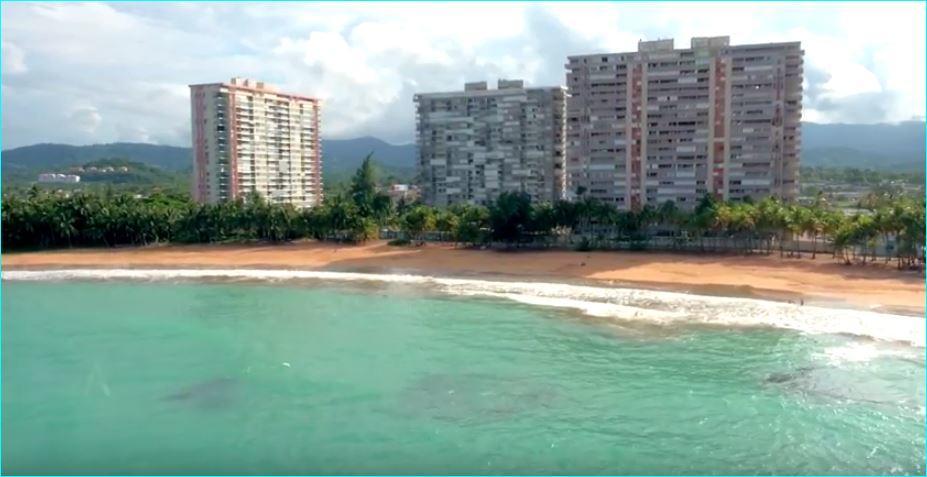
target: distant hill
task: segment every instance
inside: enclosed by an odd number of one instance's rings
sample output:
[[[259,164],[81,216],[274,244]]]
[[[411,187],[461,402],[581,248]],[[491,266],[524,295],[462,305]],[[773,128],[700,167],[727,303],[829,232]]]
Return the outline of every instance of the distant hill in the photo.
[[[921,121],[909,121],[896,124],[828,124],[804,123],[802,133],[802,166],[850,167],[910,171],[923,171],[925,155],[925,123]],[[4,180],[33,178],[39,172],[46,172],[56,168],[83,164],[90,161],[108,158],[121,158],[170,171],[189,171],[192,161],[190,148],[136,143],[115,143],[85,146],[74,146],[59,144],[38,144],[3,151],[0,160]],[[369,136],[351,139],[323,140],[323,172],[329,178],[343,178],[356,169],[370,152],[386,174],[409,179],[414,176],[416,167],[415,148],[414,144],[394,145]]]
[[[131,161],[116,158],[112,159],[102,159],[89,162],[79,166],[62,167],[53,172],[77,174],[81,176],[81,183],[126,184],[141,186],[162,186],[166,184],[171,184],[187,186],[190,176],[188,171],[170,171],[138,162]]]
[[[893,155],[875,152],[866,152],[850,147],[816,147],[802,150],[801,157],[801,166],[815,166],[833,168],[846,168],[873,169],[902,172],[919,172],[924,170],[924,157],[912,153]]]
[[[2,172],[5,176],[9,172],[40,169],[51,169],[66,166],[80,165],[91,161],[109,158],[122,158],[167,170],[179,171],[191,166],[191,155],[190,148],[139,143],[118,143],[78,146],[44,143],[1,151]]]
[[[379,139],[367,136],[359,138],[342,140],[322,140],[323,162],[323,173],[342,171],[353,171],[357,169],[368,154],[373,152],[373,157],[385,170],[398,171],[414,171],[416,164],[414,144],[394,145],[385,142]]]
[[[181,171],[191,168],[192,156],[190,147],[167,146],[138,143],[115,143],[98,145],[78,146],[59,144],[39,144],[4,150],[0,158],[3,176],[20,172],[34,173],[50,171],[62,167],[81,165],[90,161],[111,158],[121,158],[172,171]],[[332,173],[355,170],[369,153],[373,153],[375,160],[386,170],[408,173],[415,169],[414,144],[393,145],[372,137],[322,141],[323,161],[323,173]]]
[[[144,192],[156,189],[169,192],[184,193],[190,189],[191,167],[181,171],[173,171],[141,163],[118,158],[110,158],[91,161],[82,164],[21,170],[17,169],[11,172],[4,172],[3,183],[5,190],[23,190],[35,185],[44,188],[74,190],[103,190],[110,189],[127,192]],[[40,172],[75,174],[80,175],[80,183],[37,183],[37,177]]]
[[[925,123],[921,121],[909,121],[896,124],[830,124],[802,123],[802,165],[809,166],[848,167],[881,169],[888,170],[923,171],[925,160]]]

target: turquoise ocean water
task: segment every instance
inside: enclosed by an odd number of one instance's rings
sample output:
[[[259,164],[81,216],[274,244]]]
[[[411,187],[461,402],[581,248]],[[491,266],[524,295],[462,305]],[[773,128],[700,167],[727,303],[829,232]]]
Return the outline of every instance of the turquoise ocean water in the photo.
[[[925,474],[924,348],[857,336],[758,326],[710,325],[678,319],[671,324],[637,319],[591,316],[572,307],[539,306],[496,295],[453,294],[420,284],[309,280],[277,282],[127,281],[4,281],[2,309],[2,470],[4,474],[397,473],[477,474],[768,473],[803,474]],[[661,309],[653,296],[638,306]]]

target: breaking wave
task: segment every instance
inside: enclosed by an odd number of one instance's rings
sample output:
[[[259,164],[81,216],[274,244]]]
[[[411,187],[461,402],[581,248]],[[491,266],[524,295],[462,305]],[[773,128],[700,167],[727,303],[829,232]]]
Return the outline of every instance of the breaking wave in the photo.
[[[925,318],[860,310],[805,306],[758,299],[696,295],[687,293],[538,282],[495,281],[400,274],[376,274],[326,271],[222,269],[71,269],[38,271],[2,271],[3,280],[27,281],[82,280],[124,280],[157,281],[211,279],[227,279],[269,281],[310,280],[395,283],[428,286],[451,295],[495,297],[533,305],[577,310],[591,316],[620,320],[644,321],[656,324],[689,323],[730,326],[761,326],[789,329],[814,334],[846,334],[909,344],[918,347],[925,347]]]

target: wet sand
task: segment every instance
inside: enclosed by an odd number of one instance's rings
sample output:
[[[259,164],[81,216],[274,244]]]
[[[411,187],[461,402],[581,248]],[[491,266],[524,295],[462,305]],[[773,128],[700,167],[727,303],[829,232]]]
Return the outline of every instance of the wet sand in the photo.
[[[923,315],[925,308],[924,274],[898,271],[891,265],[845,266],[825,254],[815,259],[779,258],[778,254],[771,256],[734,256],[632,252],[498,251],[459,249],[449,245],[430,244],[422,247],[391,247],[381,241],[355,246],[307,241],[280,245],[204,245],[103,249],[80,249],[2,254],[2,268],[7,269],[101,268],[260,268],[407,273],[449,276],[475,276],[556,282],[562,281],[620,285],[730,296],[742,296],[869,309]]]

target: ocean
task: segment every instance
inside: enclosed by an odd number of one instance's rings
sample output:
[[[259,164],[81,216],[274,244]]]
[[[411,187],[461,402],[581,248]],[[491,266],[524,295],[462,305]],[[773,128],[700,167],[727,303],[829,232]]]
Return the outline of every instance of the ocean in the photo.
[[[2,473],[7,474],[553,474],[925,474],[925,399],[924,318],[881,313],[624,288],[393,275],[255,270],[77,270],[48,272],[4,271],[2,288]]]

